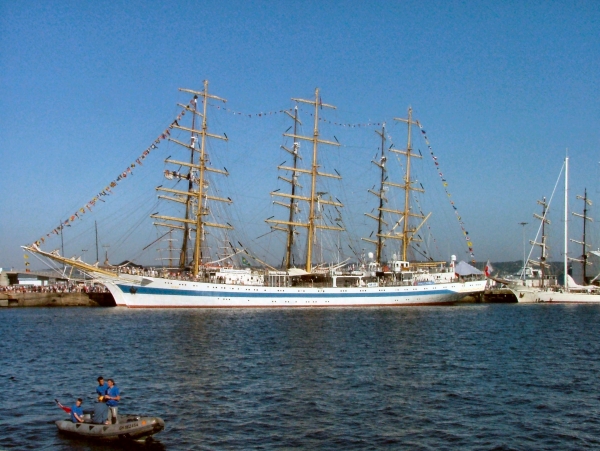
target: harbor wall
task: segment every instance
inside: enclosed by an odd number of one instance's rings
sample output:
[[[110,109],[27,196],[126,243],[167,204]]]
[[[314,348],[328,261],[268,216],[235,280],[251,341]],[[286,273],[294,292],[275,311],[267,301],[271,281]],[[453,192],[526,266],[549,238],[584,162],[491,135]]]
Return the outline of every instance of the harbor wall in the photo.
[[[0,292],[0,307],[58,307],[71,306],[92,307],[108,307],[116,305],[112,296],[110,293],[101,293],[69,292],[62,293],[44,292]]]
[[[501,289],[485,290],[483,293],[475,295],[469,295],[460,300],[459,303],[517,303],[517,298],[510,290],[506,288]]]

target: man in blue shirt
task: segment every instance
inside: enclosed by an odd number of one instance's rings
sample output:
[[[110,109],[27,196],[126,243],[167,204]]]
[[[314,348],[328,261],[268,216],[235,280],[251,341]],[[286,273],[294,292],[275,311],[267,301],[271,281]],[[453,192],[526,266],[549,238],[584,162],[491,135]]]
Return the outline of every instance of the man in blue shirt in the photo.
[[[108,424],[108,408],[104,401],[100,401],[100,396],[94,406],[93,419],[93,424]]]
[[[111,416],[111,420],[112,424],[117,423],[117,409],[120,399],[120,390],[115,384],[113,379],[108,379],[108,387],[109,387],[105,396],[105,399],[108,399],[106,403],[109,408]]]
[[[82,400],[81,398],[78,398],[75,405],[71,407],[71,418],[72,422],[76,423],[80,423],[84,422],[83,415],[83,409],[81,408]]]
[[[97,377],[98,385],[96,388],[97,395],[100,397],[104,397],[105,396],[108,389],[108,385],[104,382],[104,380],[102,376]]]

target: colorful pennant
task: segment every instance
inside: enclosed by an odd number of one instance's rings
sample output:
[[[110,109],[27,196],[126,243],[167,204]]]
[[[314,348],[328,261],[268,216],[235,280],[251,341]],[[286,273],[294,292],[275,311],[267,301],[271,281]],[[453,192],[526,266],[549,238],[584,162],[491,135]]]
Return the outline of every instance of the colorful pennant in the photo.
[[[142,154],[112,181],[103,189],[99,192],[93,198],[57,227],[33,243],[39,246],[44,243],[45,239],[53,234],[58,235],[64,227],[70,227],[76,218],[81,220],[83,215],[86,214],[86,209],[91,212],[97,201],[106,202],[101,198],[112,194],[112,190],[116,187],[118,183],[129,176],[133,175],[133,169],[138,166],[142,166],[142,161],[149,155],[152,150],[157,149],[161,141],[167,139],[170,135],[170,131],[186,113],[186,109],[183,109],[181,112],[165,131],[159,135],[149,147],[142,152]],[[194,100],[192,99],[190,106],[194,106]]]
[[[442,182],[443,187],[456,216],[462,231],[465,237],[468,250],[473,263],[475,263],[475,257],[473,248],[473,244],[469,235],[469,232],[465,229],[465,225],[461,217],[455,204],[451,199],[451,195],[447,188],[448,184],[442,172],[439,164],[438,159],[435,155],[428,139],[426,132],[423,128],[421,124],[417,120],[417,125],[419,126],[421,133],[429,150],[430,154],[438,172],[438,174]]]

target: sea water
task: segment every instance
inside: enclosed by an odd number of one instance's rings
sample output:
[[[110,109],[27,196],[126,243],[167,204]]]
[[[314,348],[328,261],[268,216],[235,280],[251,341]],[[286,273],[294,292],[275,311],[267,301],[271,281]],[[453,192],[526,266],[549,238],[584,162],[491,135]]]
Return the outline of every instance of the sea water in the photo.
[[[5,308],[0,310],[0,449],[97,450],[130,449],[130,445],[104,445],[59,434],[53,421],[67,417],[54,403],[55,397],[68,406],[82,396],[85,408],[92,408],[97,377],[114,378],[123,395],[119,412],[160,416],[167,425],[148,449],[171,450],[317,450],[535,450],[600,449],[600,396],[598,392],[600,368],[600,306],[526,305],[477,305],[429,307],[318,309],[130,310],[122,308]]]

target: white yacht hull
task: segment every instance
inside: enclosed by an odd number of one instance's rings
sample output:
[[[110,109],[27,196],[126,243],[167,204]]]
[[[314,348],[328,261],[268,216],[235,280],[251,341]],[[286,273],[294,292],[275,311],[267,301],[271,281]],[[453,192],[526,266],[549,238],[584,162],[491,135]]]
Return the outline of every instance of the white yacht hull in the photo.
[[[583,292],[562,292],[543,290],[538,288],[524,287],[520,287],[518,288],[511,288],[511,290],[515,295],[519,303],[600,303],[600,294],[587,293]]]
[[[335,287],[320,288],[298,287],[274,287],[219,284],[155,278],[144,278],[140,284],[128,282],[111,281],[106,284],[118,305],[133,308],[234,308],[311,307],[346,307],[432,305],[451,304],[470,294],[479,294],[484,292],[486,280],[411,286],[379,287]]]

